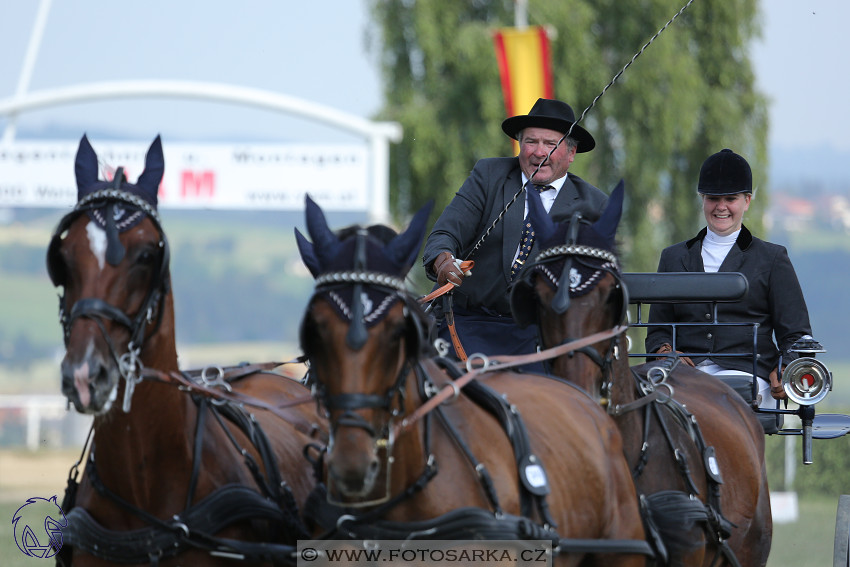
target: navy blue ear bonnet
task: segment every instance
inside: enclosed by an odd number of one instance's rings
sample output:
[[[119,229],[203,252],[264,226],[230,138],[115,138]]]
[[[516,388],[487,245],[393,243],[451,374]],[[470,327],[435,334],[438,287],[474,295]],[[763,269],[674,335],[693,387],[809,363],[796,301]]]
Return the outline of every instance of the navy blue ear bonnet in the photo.
[[[366,329],[380,321],[390,307],[406,295],[405,277],[418,257],[432,203],[428,204],[417,212],[407,229],[399,234],[386,226],[376,225],[367,228],[355,226],[336,233],[331,230],[321,209],[310,197],[306,196],[306,224],[312,243],[295,228],[296,241],[303,261],[316,280],[315,294],[325,298],[335,309],[340,317],[351,322],[348,338],[349,346],[358,350],[366,340]]]
[[[562,219],[550,218],[546,213],[536,192],[529,199],[530,217],[540,243],[541,254],[536,259],[545,259],[547,251],[557,252],[558,247],[569,246],[600,250],[615,253],[615,237],[622,211],[625,184],[621,181],[611,194],[605,209],[596,223],[574,217],[567,222]],[[569,279],[570,285],[570,297],[576,297],[586,294],[593,286],[593,278],[598,276],[598,268],[605,263],[612,263],[610,258],[595,257],[572,253],[577,260],[570,269]],[[557,273],[565,261],[562,254],[562,259],[551,262],[549,270]],[[539,268],[538,261],[533,262]]]
[[[166,271],[168,264],[168,250],[157,209],[157,194],[164,171],[164,160],[160,135],[153,141],[145,155],[145,168],[135,184],[128,183],[122,167],[118,167],[111,182],[99,180],[98,158],[87,137],[82,135],[75,161],[75,170],[78,193],[78,201],[73,210],[62,219],[54,232],[48,251],[47,265],[49,275],[55,285],[63,285],[63,276],[60,272],[60,263],[57,256],[63,234],[78,216],[85,213],[91,221],[106,232],[107,239],[106,260],[111,265],[117,266],[123,258],[125,251],[117,235],[139,224],[146,216],[150,217],[162,236],[164,249],[162,271]]]
[[[111,181],[101,181],[98,175],[99,169],[97,156],[85,134],[80,142],[75,162],[75,169],[78,192],[78,204],[99,195],[108,195],[109,190],[119,191],[127,195],[132,195],[136,199],[122,199],[114,203],[109,211],[108,198],[99,199],[101,206],[88,208],[87,214],[101,229],[107,229],[110,221],[114,222],[117,232],[122,232],[138,224],[148,211],[157,209],[157,193],[164,171],[164,163],[161,140],[158,135],[148,150],[145,160],[145,168],[135,184],[128,183],[122,166],[117,169]],[[146,203],[148,207],[133,205],[136,200],[140,203]]]
[[[539,195],[534,190],[528,193],[529,217],[534,228],[541,251],[523,270],[513,285],[510,294],[511,309],[514,318],[523,328],[534,321],[536,314],[536,300],[532,281],[535,276],[541,276],[550,287],[557,290],[550,307],[558,313],[564,313],[568,308],[570,299],[589,293],[606,271],[619,271],[618,261],[615,252],[615,237],[622,211],[625,184],[621,181],[611,194],[605,209],[597,221],[591,223],[577,214],[568,221],[559,222],[550,218],[542,204]]]

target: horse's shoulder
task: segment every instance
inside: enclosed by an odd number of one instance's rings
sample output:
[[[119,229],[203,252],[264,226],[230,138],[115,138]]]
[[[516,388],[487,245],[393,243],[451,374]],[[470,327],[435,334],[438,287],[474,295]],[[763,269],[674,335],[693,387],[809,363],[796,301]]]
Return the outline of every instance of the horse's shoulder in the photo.
[[[597,405],[591,396],[584,390],[575,384],[559,377],[546,374],[508,372],[504,372],[499,375],[499,389],[503,389],[517,399],[525,399],[538,400],[542,397],[552,397],[565,401],[574,399],[576,403]]]

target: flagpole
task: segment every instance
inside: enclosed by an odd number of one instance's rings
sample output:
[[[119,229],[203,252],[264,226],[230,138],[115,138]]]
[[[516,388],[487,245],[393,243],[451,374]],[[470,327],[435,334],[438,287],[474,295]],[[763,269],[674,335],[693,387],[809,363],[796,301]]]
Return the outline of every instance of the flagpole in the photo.
[[[527,10],[528,0],[515,0],[515,27],[520,30],[526,29],[528,25]]]

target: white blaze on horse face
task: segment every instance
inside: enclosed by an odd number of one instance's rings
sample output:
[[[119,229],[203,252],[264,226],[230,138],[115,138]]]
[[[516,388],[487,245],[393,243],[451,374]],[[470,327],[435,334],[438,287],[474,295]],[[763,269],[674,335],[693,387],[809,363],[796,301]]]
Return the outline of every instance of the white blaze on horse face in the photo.
[[[107,244],[107,240],[105,231],[97,226],[94,222],[90,221],[87,225],[86,230],[89,241],[90,249],[96,258],[100,269],[103,270],[105,263],[105,256]]]

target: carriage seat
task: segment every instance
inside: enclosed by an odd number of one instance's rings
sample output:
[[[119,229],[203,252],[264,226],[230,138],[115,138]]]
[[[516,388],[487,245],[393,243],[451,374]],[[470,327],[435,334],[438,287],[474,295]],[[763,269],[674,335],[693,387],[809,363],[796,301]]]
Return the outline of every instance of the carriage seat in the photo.
[[[713,377],[724,382],[733,389],[747,402],[750,407],[753,407],[752,383],[752,379],[744,376],[726,376],[721,375]],[[766,434],[776,434],[781,428],[783,424],[783,415],[763,412],[756,412],[756,416],[760,422]]]
[[[640,273],[623,273],[623,279],[629,295],[630,304],[675,303],[725,303],[738,301],[747,295],[749,283],[743,274],[736,272],[654,272]],[[736,376],[714,376],[731,386],[752,408],[753,404],[752,383],[751,378]],[[782,414],[755,412],[766,434],[775,434],[781,429],[783,418]],[[639,320],[635,327],[646,327],[650,325]],[[716,322],[719,327],[739,324]],[[638,353],[637,356],[646,356],[648,353]]]
[[[629,294],[630,303],[687,303],[710,302],[720,303],[737,301],[745,297],[748,291],[748,281],[743,274],[736,272],[715,272],[711,273],[695,272],[672,272],[646,273],[631,272],[623,274],[623,279]]]

